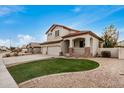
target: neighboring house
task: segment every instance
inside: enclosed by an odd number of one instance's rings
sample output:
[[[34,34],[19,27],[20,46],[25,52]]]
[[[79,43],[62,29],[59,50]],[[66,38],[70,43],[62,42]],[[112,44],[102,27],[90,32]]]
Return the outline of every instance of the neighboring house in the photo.
[[[5,46],[0,46],[0,51],[7,51],[9,49]]]
[[[27,45],[23,45],[21,48],[23,53],[24,53],[28,52]]]
[[[118,43],[118,47],[124,47],[124,40],[123,40],[119,42]]]
[[[40,43],[39,43],[31,42],[33,43],[29,43],[27,46],[27,50],[29,53],[36,54],[41,53],[41,47]]]
[[[61,55],[68,56],[66,55],[71,56],[84,56],[88,57],[91,56],[95,56],[97,53],[97,49],[99,48],[100,44],[103,40],[101,38],[91,31],[81,31],[73,29],[70,28],[62,25],[53,24],[55,25],[52,25],[46,33],[47,37],[47,42],[41,43],[41,51],[43,55]]]

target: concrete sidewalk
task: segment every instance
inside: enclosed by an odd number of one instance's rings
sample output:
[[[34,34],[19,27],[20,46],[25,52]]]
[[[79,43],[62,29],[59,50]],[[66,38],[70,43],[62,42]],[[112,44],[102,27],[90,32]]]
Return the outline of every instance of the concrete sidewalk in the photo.
[[[17,88],[18,87],[16,83],[6,68],[1,59],[0,60],[0,88]]]
[[[1,54],[0,56],[0,88],[18,88],[17,84],[16,83],[6,68],[1,57]]]

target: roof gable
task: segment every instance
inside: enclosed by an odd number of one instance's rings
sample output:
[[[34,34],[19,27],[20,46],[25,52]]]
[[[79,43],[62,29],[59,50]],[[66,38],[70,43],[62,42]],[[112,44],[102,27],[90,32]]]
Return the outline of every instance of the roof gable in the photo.
[[[59,27],[63,27],[63,28],[68,30],[71,31],[75,31],[77,33],[71,33],[62,37],[63,38],[76,36],[81,35],[88,34],[102,41],[104,40],[91,31],[81,31],[70,28],[62,25],[54,24],[48,29],[49,30],[45,33],[47,34],[49,31],[53,31],[57,26]]]
[[[70,31],[81,32],[78,30],[76,30],[62,25],[54,24],[48,29],[49,30],[45,33],[47,34],[49,31],[53,31],[56,27],[61,27]]]

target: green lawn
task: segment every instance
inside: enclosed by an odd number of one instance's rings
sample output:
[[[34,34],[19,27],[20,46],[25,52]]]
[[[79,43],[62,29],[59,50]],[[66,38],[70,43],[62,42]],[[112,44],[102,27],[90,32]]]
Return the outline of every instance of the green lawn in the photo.
[[[93,69],[98,67],[99,65],[98,63],[90,60],[80,59],[72,59],[56,58],[52,58],[50,59],[42,60],[30,62],[31,63],[26,63],[10,67],[8,69],[10,73],[13,77],[17,83],[20,83],[33,78],[46,75],[58,73],[69,72],[84,71]]]

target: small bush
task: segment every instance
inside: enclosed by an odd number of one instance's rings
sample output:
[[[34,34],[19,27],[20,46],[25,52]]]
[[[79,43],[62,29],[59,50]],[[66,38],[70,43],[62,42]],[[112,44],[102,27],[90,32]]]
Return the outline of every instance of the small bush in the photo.
[[[105,57],[110,58],[111,56],[111,52],[109,51],[102,51],[101,53],[102,57]]]
[[[14,56],[18,56],[18,53],[16,52],[15,51]]]
[[[26,50],[24,53],[28,53]]]
[[[5,57],[10,57],[10,54],[6,54]]]
[[[60,52],[59,55],[62,56],[63,56],[63,52]]]

